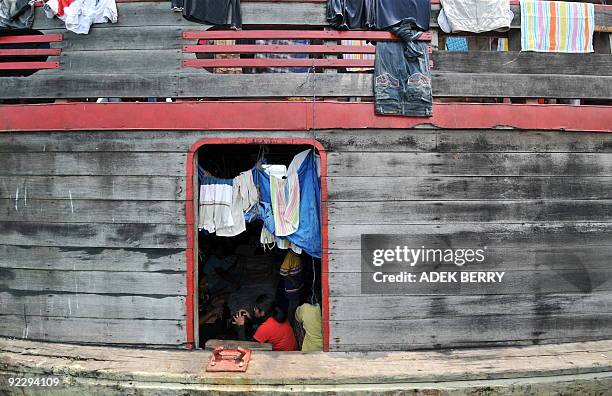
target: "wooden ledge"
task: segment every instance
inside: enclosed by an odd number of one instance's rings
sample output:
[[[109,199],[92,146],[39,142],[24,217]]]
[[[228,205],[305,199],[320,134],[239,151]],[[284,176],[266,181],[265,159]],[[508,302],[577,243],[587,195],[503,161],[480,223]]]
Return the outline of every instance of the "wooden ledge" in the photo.
[[[604,379],[608,386],[612,380],[612,340],[537,346],[455,350],[378,353],[281,353],[261,351],[254,351],[247,373],[207,373],[203,370],[210,355],[209,351],[179,351],[72,345],[15,340],[0,337],[0,376],[15,375],[55,375],[74,382],[76,378],[113,382],[138,381],[142,383],[209,385],[251,385],[272,386],[285,385],[318,386],[327,385],[440,383],[458,381],[486,381],[515,379],[512,383],[526,379],[540,378],[540,383],[549,381],[554,377],[567,382],[573,376]]]

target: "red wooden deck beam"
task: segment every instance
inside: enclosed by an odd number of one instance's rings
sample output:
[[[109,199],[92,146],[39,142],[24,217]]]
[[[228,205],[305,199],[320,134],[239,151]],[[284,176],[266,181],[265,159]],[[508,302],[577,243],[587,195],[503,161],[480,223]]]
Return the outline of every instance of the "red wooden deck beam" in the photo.
[[[57,48],[50,48],[48,49],[0,49],[0,56],[57,56],[61,54],[61,49]]]
[[[196,60],[182,60],[183,67],[200,68],[229,67],[253,67],[257,68],[278,67],[302,67],[325,68],[345,68],[360,67],[373,68],[375,63],[374,59],[200,59]]]
[[[612,113],[609,106],[535,105],[434,103],[433,117],[377,116],[372,103],[272,101],[222,101],[169,103],[75,103],[28,105],[0,105],[0,131],[165,130],[239,130],[243,131],[258,130],[365,129],[403,129],[423,125],[430,125],[434,128],[451,129],[490,129],[499,127],[526,130],[612,132]]]
[[[217,31],[188,31],[182,33],[183,39],[283,39],[306,39],[339,40],[348,39],[355,40],[399,40],[395,35],[389,32],[381,31],[338,31],[334,30],[320,31],[296,30],[219,30]],[[424,41],[430,41],[432,36],[430,32],[425,32],[420,36],[419,40]]]
[[[54,69],[60,67],[60,63],[56,61],[51,61],[49,62],[0,62],[0,70],[23,70],[46,69]]]
[[[187,45],[183,46],[183,52],[190,53],[270,53],[301,54],[375,54],[375,46],[345,45],[336,45],[330,44],[328,45]]]
[[[0,44],[6,44],[29,43],[43,43],[56,42],[63,41],[63,34],[50,34],[48,35],[32,35],[10,36],[0,36]]]

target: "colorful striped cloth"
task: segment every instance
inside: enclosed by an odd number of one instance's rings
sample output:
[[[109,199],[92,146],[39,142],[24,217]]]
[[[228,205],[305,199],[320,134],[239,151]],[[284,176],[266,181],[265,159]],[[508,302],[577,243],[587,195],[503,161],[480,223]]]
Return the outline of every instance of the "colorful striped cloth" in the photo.
[[[300,194],[299,179],[296,172],[288,172],[286,179],[281,179],[271,175],[270,178],[270,187],[271,205],[274,219],[275,233],[276,237],[283,236],[287,236],[292,234],[299,228],[300,200]]]
[[[508,52],[509,50],[509,39],[507,38],[498,38],[498,40],[497,51],[504,52]]]
[[[342,54],[343,59],[370,60],[374,60],[376,55],[372,54]],[[348,46],[360,46],[373,45],[364,40],[341,40],[341,45]],[[347,71],[355,72],[360,71],[368,71],[374,68],[364,68],[354,67],[352,68],[347,68]]]
[[[569,2],[521,0],[521,42],[523,51],[581,53],[593,52],[594,12],[594,4]]]
[[[257,68],[257,73],[309,73],[309,67],[269,67],[267,68]],[[298,53],[294,54],[272,53],[262,53],[254,55],[256,59],[307,59],[311,56],[306,53],[300,54]],[[256,40],[256,45],[309,45],[311,40],[299,40],[277,39],[275,40]]]

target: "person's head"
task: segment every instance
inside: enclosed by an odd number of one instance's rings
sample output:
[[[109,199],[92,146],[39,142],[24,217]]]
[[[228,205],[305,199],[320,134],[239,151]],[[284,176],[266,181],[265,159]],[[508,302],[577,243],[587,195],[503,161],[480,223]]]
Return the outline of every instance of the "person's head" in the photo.
[[[255,301],[254,307],[254,311],[255,317],[262,321],[264,321],[270,317],[280,323],[287,321],[287,316],[285,312],[277,303],[273,298],[265,294],[264,294],[257,297]]]

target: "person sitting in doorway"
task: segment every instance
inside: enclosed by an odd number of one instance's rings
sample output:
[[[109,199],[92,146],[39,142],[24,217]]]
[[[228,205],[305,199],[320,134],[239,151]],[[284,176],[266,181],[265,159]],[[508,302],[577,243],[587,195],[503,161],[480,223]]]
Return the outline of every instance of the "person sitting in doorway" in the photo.
[[[259,325],[252,338],[259,343],[271,343],[273,351],[293,351],[297,350],[297,344],[293,330],[287,319],[285,311],[280,308],[275,300],[266,294],[258,296],[254,305],[254,313],[253,317],[245,308],[241,310],[233,316],[233,322],[238,328],[239,339],[243,340],[247,339],[246,335],[249,327],[252,323]]]
[[[322,319],[321,308],[319,304],[315,301],[308,302],[302,299],[302,303],[295,311],[295,321],[302,326],[304,335],[301,347],[301,352],[308,352],[323,351]]]

